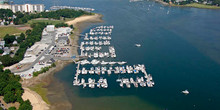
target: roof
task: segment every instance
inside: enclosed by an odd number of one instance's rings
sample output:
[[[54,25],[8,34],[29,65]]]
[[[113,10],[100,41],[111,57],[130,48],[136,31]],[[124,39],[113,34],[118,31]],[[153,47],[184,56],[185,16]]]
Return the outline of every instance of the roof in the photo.
[[[65,41],[69,40],[68,37],[69,36],[60,36],[62,37],[58,37],[58,41],[63,40],[67,40]]]
[[[47,28],[50,27],[54,28],[56,26],[54,25],[47,25]]]

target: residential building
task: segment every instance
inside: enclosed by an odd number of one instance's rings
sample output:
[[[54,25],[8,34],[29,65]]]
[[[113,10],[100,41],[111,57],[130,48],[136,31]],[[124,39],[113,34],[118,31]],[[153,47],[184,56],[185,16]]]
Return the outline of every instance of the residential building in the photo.
[[[5,44],[5,41],[0,41],[0,46],[4,48]]]
[[[11,6],[11,10],[14,12],[19,12],[17,11],[24,12],[43,12],[45,7],[44,6],[43,4],[25,4],[19,5],[21,4],[16,4]]]
[[[10,4],[8,3],[10,3],[9,0],[0,0],[0,9],[10,9],[14,12],[19,12],[17,11],[24,12],[43,12],[45,8],[44,4],[12,4],[14,5]]]

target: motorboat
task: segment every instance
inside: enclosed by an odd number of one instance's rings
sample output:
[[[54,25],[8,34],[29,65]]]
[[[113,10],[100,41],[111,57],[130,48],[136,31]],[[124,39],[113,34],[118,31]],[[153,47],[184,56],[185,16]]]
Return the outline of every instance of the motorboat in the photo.
[[[189,92],[188,90],[185,90],[181,92],[186,95],[190,93]]]
[[[135,44],[136,47],[141,47],[141,44]]]
[[[96,65],[100,62],[101,61],[99,61],[95,59],[94,58],[91,62],[91,64]]]

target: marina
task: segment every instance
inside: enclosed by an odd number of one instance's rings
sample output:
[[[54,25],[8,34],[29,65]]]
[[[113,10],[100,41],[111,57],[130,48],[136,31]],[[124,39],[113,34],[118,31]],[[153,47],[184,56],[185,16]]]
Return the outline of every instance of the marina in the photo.
[[[138,87],[152,87],[154,86],[154,82],[152,76],[146,72],[146,68],[145,65],[141,64],[132,65],[128,65],[126,61],[115,61],[117,60],[113,59],[117,57],[115,49],[115,47],[111,45],[111,37],[114,26],[98,26],[98,27],[90,29],[89,33],[85,33],[83,40],[80,44],[80,56],[86,58],[84,59],[76,62],[77,66],[76,68],[76,72],[73,83],[74,86],[83,86],[83,88],[89,87],[90,88],[108,88],[108,82],[104,75],[108,75],[109,78],[111,74],[112,75],[127,75],[132,74],[136,76],[127,77],[122,76],[122,78],[118,77],[115,82],[119,82],[119,86],[122,88],[126,87],[127,88],[131,88],[131,84],[132,85],[137,88]],[[101,77],[97,79],[91,77],[94,75],[97,75]],[[86,75],[93,75],[88,77],[87,79],[82,76]],[[140,47],[140,44],[136,44],[137,47]]]
[[[64,6],[51,6],[50,9],[53,10],[66,9],[68,9],[81,10],[90,12],[95,10],[96,9],[90,8],[78,7]]]

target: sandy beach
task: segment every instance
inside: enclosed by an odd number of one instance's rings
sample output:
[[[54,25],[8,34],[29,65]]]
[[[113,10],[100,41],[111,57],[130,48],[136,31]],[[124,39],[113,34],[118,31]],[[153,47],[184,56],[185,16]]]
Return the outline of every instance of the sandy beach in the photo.
[[[49,105],[44,102],[40,95],[39,96],[36,92],[29,90],[31,89],[25,88],[24,87],[24,92],[22,96],[22,99],[25,100],[30,100],[31,103],[33,107],[33,110],[49,110]]]
[[[69,25],[74,25],[72,26],[78,27],[79,23],[85,22],[83,23],[87,22],[91,23],[102,22],[101,17],[102,19],[102,15],[98,14],[94,14],[96,15],[86,15],[76,18],[73,20],[65,22],[66,23]]]
[[[64,107],[67,109],[71,109],[72,107],[73,106],[69,103],[68,98],[65,98],[66,96],[64,92],[63,86],[57,82],[54,86],[52,83],[52,87],[48,87],[48,85],[51,85],[51,82],[55,80],[54,77],[54,73],[55,73],[61,70],[67,65],[73,62],[71,61],[57,61],[56,63],[56,67],[51,69],[45,73],[39,75],[39,76],[29,79],[25,79],[22,81],[22,85],[24,89],[24,93],[22,97],[25,100],[29,99],[33,107],[33,110],[47,110],[49,109],[54,110],[58,110]],[[78,50],[78,45],[79,35],[85,27],[93,23],[103,22],[102,21],[102,15],[96,14],[94,15],[82,16],[70,21],[66,22],[67,23],[70,25],[74,25],[75,28],[73,33],[74,33],[71,37],[70,42],[72,46],[71,49],[71,54],[74,55],[78,55],[77,48]],[[50,105],[46,103],[40,95],[36,92],[29,89],[30,88],[34,87],[41,83],[45,84],[43,86],[44,89],[47,89],[47,96],[44,97],[45,100],[45,97],[49,100],[50,104]]]

